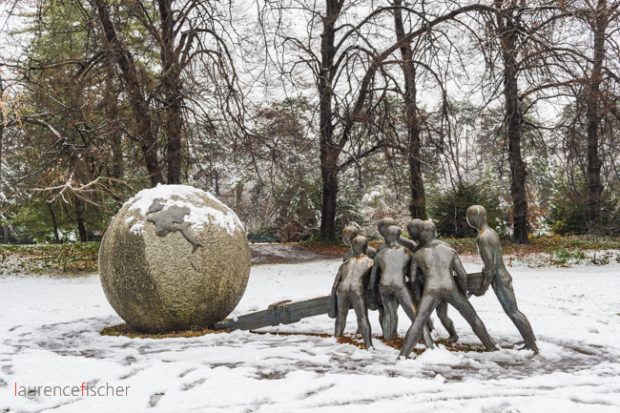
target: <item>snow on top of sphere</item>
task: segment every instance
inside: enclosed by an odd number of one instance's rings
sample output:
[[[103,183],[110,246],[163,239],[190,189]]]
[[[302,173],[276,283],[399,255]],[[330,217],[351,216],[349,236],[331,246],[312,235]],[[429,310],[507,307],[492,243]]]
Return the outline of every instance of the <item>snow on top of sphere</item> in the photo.
[[[125,202],[124,206],[128,206],[128,211],[137,211],[143,218],[147,217],[148,210],[157,199],[164,204],[163,211],[172,206],[187,207],[190,211],[189,215],[185,216],[184,220],[192,225],[192,228],[200,229],[207,225],[216,225],[232,234],[237,231],[245,232],[243,224],[234,212],[227,206],[210,193],[188,185],[159,185],[155,187],[142,190]],[[137,222],[129,229],[134,233],[141,233],[145,222]],[[218,208],[209,207],[204,201],[205,197]]]

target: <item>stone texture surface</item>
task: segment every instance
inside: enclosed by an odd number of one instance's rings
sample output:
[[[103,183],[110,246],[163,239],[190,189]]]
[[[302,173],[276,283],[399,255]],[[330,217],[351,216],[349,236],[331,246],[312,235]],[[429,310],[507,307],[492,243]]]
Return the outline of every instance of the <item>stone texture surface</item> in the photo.
[[[235,308],[246,288],[250,267],[250,253],[245,230],[233,211],[206,192],[183,185],[165,185],[142,191],[126,203],[111,221],[102,241],[99,253],[99,266],[102,285],[106,296],[115,311],[135,330],[147,332],[169,332],[209,326],[223,319]],[[180,230],[157,234],[155,222],[146,219],[154,214],[147,209],[156,200],[164,204],[163,213],[171,206],[188,207],[190,211],[179,225]],[[196,249],[180,229],[190,233],[200,244]]]

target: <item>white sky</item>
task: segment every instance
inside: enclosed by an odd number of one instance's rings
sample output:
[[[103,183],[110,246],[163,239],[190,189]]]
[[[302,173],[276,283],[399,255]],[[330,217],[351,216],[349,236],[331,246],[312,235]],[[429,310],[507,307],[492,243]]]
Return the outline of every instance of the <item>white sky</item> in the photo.
[[[302,94],[312,99],[316,98],[316,89],[307,70],[297,70],[295,74],[296,86],[282,81],[277,74],[277,68],[271,67],[264,78],[256,76],[264,72],[265,49],[261,48],[262,38],[257,22],[258,11],[263,1],[251,1],[233,0],[234,29],[239,35],[248,37],[238,46],[234,48],[236,64],[244,87],[244,94],[250,102],[262,103]],[[19,15],[26,10],[33,11],[37,1],[33,0],[0,0],[0,63],[17,59],[28,43],[28,36],[23,34],[12,34],[24,26],[24,19]],[[469,53],[466,70],[459,78],[451,78],[446,86],[450,96],[454,99],[480,103],[486,99],[482,92],[474,88],[484,71],[484,64],[476,53]],[[389,13],[372,28],[372,35],[379,51],[393,42],[392,19]],[[302,38],[307,35],[307,13],[298,10],[283,13],[283,22],[293,34]],[[440,90],[432,83],[421,83],[418,93],[419,105],[428,110],[436,107],[440,100]],[[360,0],[354,9],[345,14],[339,24],[346,22],[356,24],[366,14],[365,10],[375,3],[369,0]],[[557,118],[559,107],[551,102],[543,103],[537,107],[537,113],[543,121],[550,122]],[[291,49],[275,51],[272,47],[269,51],[271,56],[281,62],[286,61],[292,62],[302,56],[299,51]],[[468,48],[468,38],[456,32],[452,39],[462,51]],[[319,53],[317,40],[322,27],[318,24],[311,33],[314,39],[312,50]],[[397,79],[401,78],[400,70],[395,65],[392,71]],[[8,76],[6,69],[0,69],[4,78]],[[336,90],[343,94],[344,86],[340,85]],[[463,70],[455,69],[457,74]],[[270,41],[275,38],[269,35]],[[306,82],[305,86],[298,84]]]

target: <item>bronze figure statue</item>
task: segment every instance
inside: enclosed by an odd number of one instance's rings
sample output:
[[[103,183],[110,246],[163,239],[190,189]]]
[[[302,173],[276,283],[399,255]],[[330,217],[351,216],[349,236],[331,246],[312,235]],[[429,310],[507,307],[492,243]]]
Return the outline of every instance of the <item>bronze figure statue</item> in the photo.
[[[351,304],[357,317],[358,330],[361,334],[365,344],[368,349],[372,348],[371,334],[366,297],[370,274],[373,266],[373,260],[367,256],[368,240],[362,236],[355,236],[351,241],[351,247],[354,255],[341,264],[332,288],[329,313],[330,318],[336,318],[335,327],[335,337],[342,337],[346,324],[346,319]]]
[[[380,219],[377,225],[378,230],[380,234],[385,240],[385,236],[387,228],[391,226],[398,226],[396,222],[393,218],[389,217],[385,217]],[[398,242],[400,245],[412,251],[416,248],[416,244],[412,241],[402,237],[399,237]],[[384,242],[377,251],[378,252],[388,247],[387,241]]]
[[[341,234],[343,242],[345,245],[349,246],[349,250],[343,257],[343,262],[356,255],[352,246],[352,239],[359,235],[363,236],[361,227],[356,222],[352,222],[344,227]],[[374,304],[369,309],[378,311],[380,325],[383,326],[384,308],[380,303],[380,299],[378,297],[372,298],[367,297],[367,302]],[[367,246],[366,255],[373,259],[376,255],[376,249],[370,246]],[[358,332],[362,332],[358,330]]]
[[[397,336],[398,318],[398,303],[388,309],[383,305],[379,296],[371,297],[370,308],[374,309],[376,305],[379,310],[379,317],[384,339],[391,339]],[[377,228],[380,234],[384,239],[384,243],[378,248],[377,253],[387,248],[388,244],[386,240],[386,232],[389,227],[396,224],[395,220],[390,217],[384,217],[378,221]],[[411,250],[415,249],[415,243],[400,237],[398,241],[399,244]],[[377,285],[374,285],[371,291],[377,294],[379,294]],[[432,321],[431,325],[430,329],[432,329]],[[385,315],[387,311],[389,314]]]
[[[442,300],[447,302],[457,309],[470,325],[475,333],[480,339],[487,350],[492,351],[497,349],[486,328],[469,302],[466,296],[467,290],[467,275],[457,254],[452,248],[440,243],[433,243],[436,230],[432,221],[426,221],[419,227],[419,237],[422,247],[415,252],[412,262],[410,275],[415,279],[419,274],[417,270],[419,266],[424,277],[424,288],[417,315],[406,335],[404,343],[400,353],[400,357],[408,357],[426,326],[426,321],[430,316],[432,312]],[[456,272],[456,279],[452,274]]]
[[[447,341],[450,343],[456,343],[459,337],[454,326],[453,322],[448,315],[448,304],[445,300],[441,300],[438,304],[436,309],[436,313],[442,324],[449,334]],[[423,225],[424,221],[420,219],[413,219],[408,223],[407,228],[408,233],[411,239],[416,243],[416,248],[412,251],[415,252],[422,247],[420,237],[420,229]],[[422,296],[424,277],[418,274],[413,291],[415,303],[418,304]],[[435,239],[429,242],[433,245],[444,245],[450,247],[445,242]],[[433,329],[430,325],[429,328]]]
[[[383,325],[384,339],[390,339],[394,336],[385,337],[385,332],[396,332],[397,319],[395,316],[399,303],[413,324],[416,317],[416,312],[408,281],[412,281],[416,269],[412,259],[412,252],[398,243],[402,229],[393,225],[385,229],[385,239],[387,246],[378,252],[375,258],[370,280],[371,297],[375,297],[377,289],[385,310]],[[429,348],[434,348],[428,328],[424,326],[424,344]]]
[[[466,212],[467,223],[478,231],[477,246],[484,265],[482,286],[474,294],[482,297],[491,285],[505,312],[518,329],[525,342],[524,349],[531,349],[535,354],[539,351],[536,343],[536,339],[532,328],[527,318],[518,308],[512,284],[512,278],[507,270],[503,260],[500,238],[496,232],[488,226],[486,209],[479,205],[473,205],[468,208]]]
[[[352,222],[344,227],[342,231],[342,239],[343,243],[349,247],[349,251],[345,255],[343,258],[343,262],[355,255],[352,246],[352,239],[359,235],[364,236],[362,232],[361,227],[356,222]],[[375,248],[368,245],[366,255],[371,258],[374,258],[377,252]]]

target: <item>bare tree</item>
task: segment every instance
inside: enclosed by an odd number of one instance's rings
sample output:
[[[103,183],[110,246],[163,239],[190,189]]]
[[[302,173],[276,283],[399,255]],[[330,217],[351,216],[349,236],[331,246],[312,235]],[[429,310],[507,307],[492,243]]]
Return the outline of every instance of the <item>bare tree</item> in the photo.
[[[400,51],[402,59],[402,69],[404,80],[404,115],[408,138],[407,155],[410,177],[410,192],[411,196],[409,208],[412,218],[427,219],[426,206],[426,200],[423,175],[422,170],[421,148],[422,146],[420,121],[418,116],[416,74],[416,69],[412,47],[410,42],[402,42],[400,46]],[[405,37],[405,33],[401,8],[402,4],[402,0],[396,0],[392,3],[395,7],[394,12],[394,24],[397,41],[401,41]]]
[[[494,0],[495,16],[488,24],[490,39],[487,60],[487,68],[491,74],[498,72],[501,85],[491,84],[492,99],[498,96],[494,91],[500,91],[503,98],[504,114],[503,134],[505,138],[510,169],[510,188],[512,204],[513,238],[517,243],[527,243],[529,226],[527,190],[526,185],[528,170],[523,155],[523,139],[526,129],[540,134],[541,126],[528,121],[526,115],[541,100],[556,98],[564,93],[559,89],[578,83],[580,80],[564,75],[570,72],[575,60],[574,51],[554,38],[562,31],[558,29],[558,24],[571,16],[564,3],[551,1],[527,2],[519,0]],[[499,50],[499,66],[498,64],[494,50]]]
[[[386,67],[399,61],[387,60],[404,45],[440,24],[454,19],[460,15],[472,12],[493,12],[491,7],[477,4],[461,7],[449,7],[438,15],[429,15],[420,27],[410,30],[394,42],[388,43],[388,47],[379,47],[364,30],[368,30],[368,26],[377,27],[376,22],[385,15],[389,17],[394,6],[378,6],[372,9],[356,23],[348,22],[346,11],[357,2],[341,0],[326,0],[322,9],[312,2],[295,1],[285,4],[277,2],[277,20],[281,21],[280,11],[287,8],[304,9],[309,17],[308,25],[309,31],[320,23],[321,30],[319,48],[321,54],[315,54],[312,33],[305,39],[288,35],[281,36],[284,43],[292,44],[298,52],[302,52],[304,57],[292,63],[293,68],[300,64],[307,65],[313,75],[317,89],[319,102],[320,164],[322,183],[322,201],[320,234],[323,239],[334,239],[338,188],[338,174],[361,158],[371,155],[383,147],[384,143],[380,140],[363,147],[351,143],[359,135],[359,128],[375,115],[386,92],[386,83],[394,82]],[[340,156],[350,148],[358,148],[348,159],[341,160]]]
[[[620,4],[616,2],[609,3],[605,0],[599,0],[595,2],[586,1],[586,10],[575,13],[584,19],[589,27],[593,36],[591,63],[589,72],[586,76],[584,97],[586,110],[587,168],[586,178],[588,190],[587,217],[590,231],[595,232],[599,230],[598,225],[601,213],[601,199],[603,191],[603,185],[601,179],[601,171],[603,164],[600,152],[600,132],[603,119],[608,111],[613,108],[613,103],[609,106],[601,89],[602,83],[607,80],[620,82],[620,78],[607,63],[606,52],[609,43],[610,50],[617,50],[617,37],[614,41],[613,32],[617,33],[619,21]],[[616,54],[615,59],[620,57]]]
[[[204,72],[203,81],[211,74],[211,80],[219,78],[228,90],[221,99],[238,99],[235,87],[236,75],[232,63],[232,56],[228,49],[226,34],[216,2],[193,0],[178,2],[170,0],[156,0],[154,8],[152,3],[139,0],[132,0],[122,10],[140,23],[159,52],[158,69],[158,76],[154,79],[140,69],[130,45],[122,39],[128,35],[120,32],[112,13],[114,9],[107,0],[91,0],[103,33],[106,51],[115,61],[122,84],[130,103],[135,124],[135,136],[140,144],[152,186],[164,181],[164,174],[158,151],[161,139],[158,135],[158,126],[160,118],[165,150],[166,182],[170,184],[180,183],[182,179],[185,129],[187,121],[186,112],[191,111],[188,101],[196,101],[197,96],[188,96],[186,84],[192,81],[191,72],[198,68]]]

